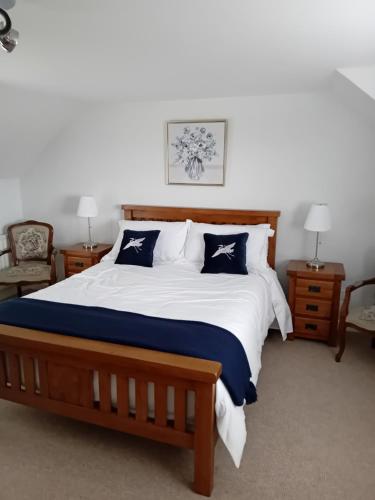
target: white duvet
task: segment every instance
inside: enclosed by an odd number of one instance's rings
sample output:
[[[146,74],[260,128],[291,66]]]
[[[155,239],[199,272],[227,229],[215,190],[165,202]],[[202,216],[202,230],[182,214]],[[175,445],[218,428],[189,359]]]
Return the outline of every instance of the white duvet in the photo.
[[[241,341],[247,355],[252,374],[252,382],[256,385],[261,365],[261,351],[269,327],[276,316],[283,339],[292,329],[291,315],[276,273],[271,269],[249,273],[248,275],[200,274],[200,265],[184,261],[178,263],[156,265],[152,268],[122,265],[117,265],[112,262],[103,262],[85,271],[48,288],[35,292],[27,297],[58,302],[91,306],[99,306],[117,310],[134,312],[152,316],[175,319],[202,321],[227,329]],[[234,405],[224,384],[219,380],[217,384],[216,405],[217,426],[219,434],[230,453],[236,466],[239,467],[246,440],[245,414],[243,408]]]

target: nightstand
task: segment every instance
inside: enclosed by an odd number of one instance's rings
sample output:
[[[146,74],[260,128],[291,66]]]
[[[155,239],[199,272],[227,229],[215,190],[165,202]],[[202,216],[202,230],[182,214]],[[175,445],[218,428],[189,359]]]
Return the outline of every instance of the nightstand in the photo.
[[[66,247],[60,250],[64,257],[65,276],[68,277],[81,272],[86,269],[100,262],[101,258],[111,250],[113,245],[111,244],[98,244],[98,246],[92,250],[83,248],[83,244],[81,243],[68,247]]]
[[[341,283],[345,278],[345,271],[342,263],[326,263],[324,268],[317,270],[306,267],[306,261],[291,260],[287,269],[289,284],[288,301],[292,314],[294,333],[288,336],[292,339],[296,337],[323,341],[334,347],[337,343],[337,332],[340,297]]]

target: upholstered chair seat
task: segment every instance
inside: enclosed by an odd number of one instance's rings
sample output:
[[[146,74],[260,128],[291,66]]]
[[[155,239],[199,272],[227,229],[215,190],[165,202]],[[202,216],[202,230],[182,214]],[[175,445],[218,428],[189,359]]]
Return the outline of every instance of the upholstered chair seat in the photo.
[[[346,322],[351,325],[355,326],[367,331],[371,331],[375,332],[375,318],[371,318],[366,315],[368,308],[360,306],[356,306],[358,307],[351,308],[347,317]]]
[[[12,263],[10,266],[0,271],[0,286],[7,286],[11,285],[17,287],[18,295],[22,296],[22,286],[34,284],[45,284],[50,285],[56,282],[55,255],[55,251],[52,244],[53,238],[53,227],[49,224],[43,222],[33,221],[28,221],[21,223],[12,225],[8,227],[8,237],[10,248],[0,252],[0,256],[10,252]]]
[[[45,282],[50,280],[51,272],[51,265],[35,261],[30,261],[26,262],[22,262],[17,266],[11,266],[0,271],[0,282],[4,284],[16,285],[20,282],[34,283],[39,282]]]

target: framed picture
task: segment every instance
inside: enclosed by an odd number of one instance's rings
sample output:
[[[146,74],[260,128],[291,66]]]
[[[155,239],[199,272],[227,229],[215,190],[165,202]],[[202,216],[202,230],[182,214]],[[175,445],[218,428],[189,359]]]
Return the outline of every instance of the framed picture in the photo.
[[[227,120],[197,120],[195,121],[171,121],[166,123],[166,175],[168,184],[213,185],[224,185],[224,176],[226,153],[226,138]]]

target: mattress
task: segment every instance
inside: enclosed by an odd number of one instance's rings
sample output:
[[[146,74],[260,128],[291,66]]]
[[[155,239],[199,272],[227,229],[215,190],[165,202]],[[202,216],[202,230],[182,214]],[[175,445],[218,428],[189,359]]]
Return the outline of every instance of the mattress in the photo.
[[[291,316],[285,297],[275,272],[271,269],[251,272],[247,275],[201,274],[199,264],[184,261],[157,265],[151,268],[137,266],[119,265],[107,261],[98,264],[53,286],[28,295],[27,297],[64,303],[105,307],[116,310],[133,312],[163,318],[202,321],[227,329],[241,341],[248,359],[252,374],[251,380],[256,385],[261,367],[261,352],[269,327],[276,317],[283,339],[292,329]],[[216,400],[215,407],[218,432],[232,457],[235,465],[239,467],[246,440],[245,416],[243,407],[234,405],[227,390],[220,379],[216,387]],[[188,395],[188,419],[193,419],[194,415],[193,393]],[[168,407],[169,417],[173,417],[173,390],[169,389]],[[130,408],[134,407],[135,397],[134,382],[130,379]],[[153,417],[153,389],[149,386],[149,414]],[[112,380],[112,404],[116,406],[116,393],[115,380]],[[95,399],[99,399],[97,373],[94,377]]]

